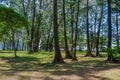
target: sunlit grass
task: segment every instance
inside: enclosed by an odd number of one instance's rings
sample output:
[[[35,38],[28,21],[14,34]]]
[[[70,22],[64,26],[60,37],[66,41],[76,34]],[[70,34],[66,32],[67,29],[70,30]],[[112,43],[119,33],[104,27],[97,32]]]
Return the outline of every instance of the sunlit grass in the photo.
[[[52,75],[73,75],[71,74],[78,75],[84,75],[91,74],[94,70],[94,72],[98,72],[108,70],[115,69],[119,68],[120,64],[109,63],[105,63],[106,57],[107,59],[107,54],[105,53],[101,53],[102,57],[94,57],[96,58],[90,57],[85,57],[83,56],[87,53],[86,52],[82,52],[78,51],[77,54],[78,61],[73,61],[70,59],[65,59],[63,60],[67,63],[63,64],[52,64],[52,62],[54,58],[54,52],[49,52],[41,51],[38,53],[30,54],[29,55],[27,51],[17,51],[17,56],[19,57],[15,58],[14,57],[14,53],[12,52],[8,52],[8,53],[6,52],[0,53],[0,71],[4,72],[7,71],[12,71],[16,72],[21,71],[38,71],[43,73],[47,76]],[[65,54],[63,51],[62,53],[63,59],[65,55]],[[110,78],[106,78],[109,80],[110,79],[114,79],[114,77]],[[115,73],[119,73],[119,71],[118,71]],[[29,75],[29,73],[26,74]],[[23,73],[22,75],[24,75]],[[110,73],[109,75],[111,75]]]

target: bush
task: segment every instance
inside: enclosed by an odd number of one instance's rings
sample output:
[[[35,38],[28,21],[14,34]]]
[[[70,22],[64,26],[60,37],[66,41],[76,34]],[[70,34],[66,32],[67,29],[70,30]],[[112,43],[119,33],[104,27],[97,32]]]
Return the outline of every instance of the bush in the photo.
[[[103,47],[102,50],[102,52],[107,52],[107,48],[105,47]]]
[[[107,51],[108,55],[115,56],[117,55],[118,51],[115,47],[114,49],[108,48]]]

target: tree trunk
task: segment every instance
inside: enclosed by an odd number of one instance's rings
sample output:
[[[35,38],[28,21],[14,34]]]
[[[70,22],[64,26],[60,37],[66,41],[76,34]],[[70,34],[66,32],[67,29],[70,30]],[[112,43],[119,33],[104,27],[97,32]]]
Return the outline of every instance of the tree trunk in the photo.
[[[54,46],[55,50],[55,54],[54,58],[53,63],[64,63],[64,62],[61,55],[59,44],[58,31],[58,25],[57,18],[58,20],[57,15],[57,0],[53,0],[53,10],[54,22],[53,21],[54,27],[54,31],[53,29],[54,33],[54,44],[55,48]]]
[[[25,47],[24,43],[24,39],[22,40],[21,51],[24,51],[25,49],[24,45]]]
[[[3,39],[3,50],[6,50],[6,42],[4,38]]]
[[[52,36],[49,43],[49,51],[51,52],[53,49],[53,36]]]
[[[25,6],[25,0],[21,0],[22,7],[23,9],[23,13],[25,18],[28,19],[28,12],[29,14],[28,9],[30,4],[30,0],[28,0],[28,3],[26,7]],[[26,28],[27,32],[27,36],[31,37],[30,36],[30,31],[28,27],[29,26],[25,26],[28,28]],[[28,41],[26,45],[29,46],[25,49],[27,50],[30,50],[30,41],[29,43]]]
[[[45,51],[48,51],[49,50],[50,38],[51,27],[50,25],[50,30],[49,28],[47,39]],[[51,22],[51,24],[52,24],[52,23]]]
[[[48,51],[49,50],[50,40],[51,35],[50,35],[52,27],[52,20],[53,20],[51,15],[50,25],[50,29],[49,27],[47,39],[46,46],[45,50]]]
[[[12,44],[14,52],[14,56],[16,59],[17,55],[16,52],[15,39],[15,32],[12,28]]]
[[[35,24],[36,29],[35,30],[37,31],[34,31],[34,35],[33,48],[33,52],[39,52],[39,48],[40,36],[41,36],[40,33],[40,28],[42,19],[42,15],[41,11],[42,7],[42,0],[39,1],[40,7],[39,6],[40,11],[39,13],[40,13],[36,18],[36,26]],[[35,6],[35,3],[34,4]]]
[[[74,11],[73,4],[70,4],[71,10],[71,15],[70,13],[71,17],[71,52],[73,52],[74,43],[73,36],[74,31],[73,30],[73,23],[74,19],[73,21],[74,16],[73,15]]]
[[[33,45],[33,52],[39,52],[39,48],[40,36],[40,30],[41,18],[40,17],[42,16],[38,17],[38,23],[37,21],[38,25],[36,27],[36,32],[33,34],[35,34],[34,39],[35,39]]]
[[[74,48],[73,59],[71,60],[75,61],[79,61],[78,60],[76,56],[76,52],[77,42],[78,30],[78,21],[79,15],[78,17],[79,13],[79,4],[80,0],[78,0],[77,11],[76,19],[76,23],[75,36],[75,42],[74,46],[75,44]]]
[[[108,47],[107,45],[108,49],[111,49],[112,45],[112,31],[111,18],[111,0],[108,0]],[[110,62],[112,61],[112,55],[110,54],[108,54],[107,61]]]
[[[19,37],[18,37],[16,45],[16,51],[20,50],[19,49]],[[17,33],[17,35],[18,35],[18,34]]]
[[[100,18],[99,21],[97,34],[96,39],[96,56],[100,56],[99,47],[99,43],[100,31],[101,24],[103,15],[103,4],[102,6],[100,14]],[[103,0],[102,0],[102,4],[103,2]]]
[[[35,4],[36,0],[33,0],[33,9],[32,22],[31,31],[30,44],[29,42],[30,47],[29,54],[32,54],[33,52],[33,40],[34,32],[34,28],[35,18],[36,8]]]
[[[65,58],[68,59],[72,59],[72,55],[71,57],[69,50],[68,49],[68,44],[67,40],[66,31],[67,30],[66,27],[66,20],[65,16],[66,18],[65,13],[65,0],[63,0],[63,21],[64,33],[64,39],[65,51]]]
[[[119,48],[119,29],[118,26],[120,25],[118,24],[118,11],[116,12],[116,43],[117,43],[117,49],[118,49],[118,53],[120,54],[120,48]],[[118,7],[118,2],[116,2],[116,9]],[[117,9],[118,10],[118,9]]]
[[[93,57],[93,56],[91,52],[90,45],[89,32],[89,15],[88,17],[89,10],[88,6],[89,2],[89,0],[87,0],[87,6],[86,19],[86,28],[87,40],[87,54],[84,56],[89,57],[87,56]]]
[[[12,37],[10,37],[9,47],[11,51],[12,49]],[[11,32],[11,34],[12,34],[12,33]]]

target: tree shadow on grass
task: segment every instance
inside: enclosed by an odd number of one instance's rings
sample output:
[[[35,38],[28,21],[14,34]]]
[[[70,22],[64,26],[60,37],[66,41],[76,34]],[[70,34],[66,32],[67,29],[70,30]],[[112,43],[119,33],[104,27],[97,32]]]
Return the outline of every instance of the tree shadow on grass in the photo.
[[[7,53],[14,53],[11,51],[0,51],[0,54],[4,53],[2,54]]]
[[[58,76],[62,76],[66,75],[67,76],[76,75],[82,77],[82,80],[89,80],[89,77],[93,77],[101,80],[109,80],[109,78],[101,76],[91,75],[88,74],[92,74],[96,72],[103,71],[107,70],[120,68],[120,64],[112,64],[106,63],[102,61],[98,60],[86,60],[75,62],[71,62],[64,64],[59,64],[43,63],[40,61],[42,60],[35,57],[29,57],[25,56],[27,57],[10,58],[6,57],[1,57],[1,59],[6,61],[9,65],[9,69],[5,70],[0,69],[0,70],[4,72],[1,74],[5,74],[7,76],[17,75],[22,79],[20,80],[25,80],[22,78],[26,78],[26,80],[29,80],[30,74],[29,76],[23,75],[22,76],[17,74],[18,73],[24,71],[22,72],[26,71],[29,72],[34,71],[42,73],[49,73],[51,75]],[[53,77],[47,77],[43,76],[45,77],[36,77],[39,78],[44,78],[41,80],[55,80],[51,78]],[[5,65],[1,65],[0,68],[1,66],[4,67],[8,67]],[[67,78],[63,80],[68,80]],[[7,72],[10,70],[10,73]]]
[[[21,56],[23,57],[12,58],[14,57],[0,57],[2,60],[6,61],[7,64],[4,64],[0,66],[2,67],[6,67],[7,68],[8,66],[8,70],[17,70],[15,71],[19,70],[17,71],[22,70],[25,71],[23,70],[28,70],[34,68],[34,65],[39,66],[39,63],[37,62],[41,62],[39,61],[41,60],[35,57],[34,57],[30,56],[32,57],[28,56],[30,57],[24,56],[26,57]],[[2,70],[2,69],[1,68],[1,70]]]
[[[90,80],[89,77],[90,77],[101,80],[112,80],[108,77],[94,75],[95,73],[99,73],[100,71],[104,71],[114,69],[120,69],[120,64],[112,64],[106,63],[102,61],[96,60],[90,60],[88,61],[83,61],[73,62],[65,64],[61,65],[63,66],[58,66],[57,69],[52,71],[46,70],[47,71],[53,75],[60,76],[66,75],[69,76],[75,75],[79,76],[83,78],[83,80]]]

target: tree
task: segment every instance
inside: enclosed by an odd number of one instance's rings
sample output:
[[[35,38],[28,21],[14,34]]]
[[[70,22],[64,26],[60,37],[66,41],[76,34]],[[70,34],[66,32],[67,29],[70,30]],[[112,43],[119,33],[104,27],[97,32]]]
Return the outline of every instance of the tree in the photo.
[[[89,30],[89,0],[87,0],[86,15],[86,28],[87,40],[87,54],[85,55],[86,57],[89,56],[93,56],[91,52],[90,45]]]
[[[103,0],[101,2],[101,8],[99,21],[97,34],[96,39],[96,56],[97,56],[101,55],[99,53],[99,45],[100,33],[100,29],[102,21],[103,15]]]
[[[120,55],[120,51],[119,42],[119,28],[118,19],[119,21],[118,16],[119,16],[118,13],[119,13],[118,10],[118,1],[116,1],[116,9],[117,7],[116,16],[116,40],[118,52]]]
[[[33,53],[33,44],[34,32],[35,20],[36,7],[35,3],[37,2],[34,0],[33,1],[33,11],[32,18],[31,31],[30,44],[29,42],[30,46],[29,54]]]
[[[63,21],[64,33],[64,39],[65,51],[65,58],[70,59],[72,59],[72,55],[71,57],[69,50],[68,49],[68,45],[66,33],[67,29],[66,28],[66,20],[65,16],[66,18],[65,13],[65,0],[63,0]]]
[[[74,10],[73,3],[70,3],[70,14],[71,20],[70,18],[71,21],[70,22],[71,26],[70,24],[71,28],[71,52],[73,52],[74,42],[73,38],[74,34],[74,26],[73,28],[74,24]],[[72,2],[73,2],[73,1],[72,0]]]
[[[24,25],[25,26],[29,24],[28,23],[26,19],[12,9],[11,8],[1,7],[0,5],[0,23],[3,23],[4,21],[4,25],[5,25],[9,26],[5,28],[9,28],[9,31],[7,32],[10,32],[12,36],[11,38],[12,40],[12,44],[14,52],[15,57],[17,57],[16,51],[16,47],[15,44],[16,46],[15,39],[15,35],[16,31],[22,29]]]
[[[108,4],[108,45],[107,46],[108,50],[111,49],[112,45],[112,31],[111,18],[111,0],[107,0]],[[108,53],[107,61],[112,61],[112,55]]]
[[[58,28],[57,15],[57,0],[53,0],[53,14],[54,20],[53,18],[54,30],[54,42],[55,54],[54,58],[53,63],[64,63],[63,59],[62,58],[59,45],[59,41],[57,40],[59,40],[58,35]]]
[[[75,33],[75,37],[74,42],[75,40],[74,44],[74,48],[73,59],[71,60],[76,61],[78,60],[76,56],[76,52],[77,42],[78,30],[78,24],[79,12],[79,8],[80,4],[79,6],[80,1],[78,0],[77,10],[76,19],[76,24]]]

